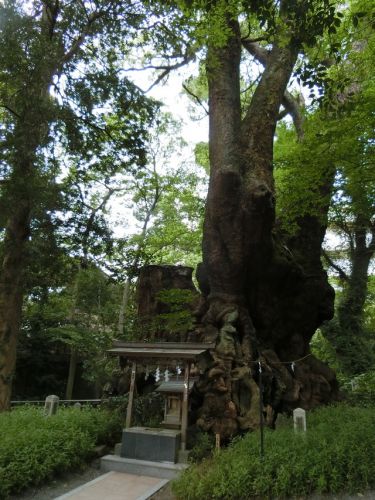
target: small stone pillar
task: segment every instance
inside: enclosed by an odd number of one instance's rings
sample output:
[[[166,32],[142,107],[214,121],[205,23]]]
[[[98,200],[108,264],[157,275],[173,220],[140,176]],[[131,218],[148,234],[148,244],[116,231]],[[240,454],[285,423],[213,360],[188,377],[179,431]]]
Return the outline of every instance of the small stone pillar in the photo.
[[[57,412],[58,407],[59,403],[59,397],[55,395],[51,395],[47,396],[45,401],[44,412],[46,416],[50,416],[56,414]]]
[[[75,402],[77,403],[74,403],[73,407],[76,409],[81,410],[82,408],[82,406],[80,402]]]
[[[304,409],[300,408],[296,408],[293,412],[293,416],[294,430],[296,432],[302,432],[300,431],[306,432],[306,412]]]

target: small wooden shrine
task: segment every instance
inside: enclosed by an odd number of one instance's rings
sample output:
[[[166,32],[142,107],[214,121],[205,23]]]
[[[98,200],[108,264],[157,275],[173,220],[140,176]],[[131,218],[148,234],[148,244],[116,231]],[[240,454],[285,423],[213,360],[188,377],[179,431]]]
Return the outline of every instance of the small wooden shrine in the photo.
[[[156,392],[164,394],[165,398],[164,419],[162,423],[163,427],[174,429],[181,429],[182,423],[182,408],[184,388],[184,379],[174,378],[162,382],[156,390]],[[188,394],[189,394],[196,379],[189,379]]]
[[[166,432],[158,431],[159,442],[164,435],[170,440],[172,429],[176,429],[175,436],[179,438],[175,441],[182,451],[186,450],[187,427],[188,423],[189,394],[194,382],[190,375],[191,365],[199,362],[200,358],[205,356],[207,352],[214,348],[214,344],[188,343],[174,343],[170,342],[154,343],[125,342],[115,341],[112,349],[108,351],[111,355],[118,356],[132,363],[131,377],[124,435],[134,441],[134,434],[139,433],[139,444],[130,445],[139,449],[146,446],[141,442],[148,433],[153,440],[157,429],[131,428],[134,394],[137,366],[141,366],[144,373],[146,367],[156,367],[155,374],[155,381],[159,382],[161,378],[161,369],[165,368],[163,381],[156,390],[166,395],[165,412],[163,424]],[[169,369],[176,372],[178,378],[169,379]],[[140,455],[133,458],[142,458]]]

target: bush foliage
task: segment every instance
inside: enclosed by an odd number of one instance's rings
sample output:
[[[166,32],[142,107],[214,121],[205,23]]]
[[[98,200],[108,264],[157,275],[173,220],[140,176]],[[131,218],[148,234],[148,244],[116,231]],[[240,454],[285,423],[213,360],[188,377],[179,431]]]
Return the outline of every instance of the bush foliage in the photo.
[[[26,407],[7,413],[0,414],[0,498],[6,498],[9,494],[17,492],[33,484],[39,484],[54,475],[75,468],[91,457],[96,444],[112,442],[114,436],[122,428],[117,412],[110,413],[101,409],[85,408],[79,410],[74,408],[60,409],[56,415],[49,417],[44,416],[42,408]]]
[[[375,414],[372,408],[356,408],[343,405],[329,407],[307,413],[307,435],[295,434],[293,430],[288,428],[265,432],[265,458],[259,459],[259,433],[250,433],[239,439],[235,439],[228,448],[217,453],[212,458],[190,468],[172,485],[178,499],[223,499],[278,498],[289,498],[295,495],[305,495],[315,492],[327,492],[336,493],[342,491],[352,492],[364,490],[375,485]]]

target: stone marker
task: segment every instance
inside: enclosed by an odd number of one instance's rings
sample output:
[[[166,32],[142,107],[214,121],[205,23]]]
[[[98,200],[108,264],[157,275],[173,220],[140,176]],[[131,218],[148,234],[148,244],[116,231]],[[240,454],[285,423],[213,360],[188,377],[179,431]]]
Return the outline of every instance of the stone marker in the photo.
[[[80,402],[75,402],[77,403],[74,403],[73,407],[80,410],[82,409],[82,406]]]
[[[306,411],[301,408],[296,408],[293,412],[293,418],[294,428],[295,432],[299,432],[301,431],[306,432]]]
[[[57,412],[58,407],[59,403],[59,397],[55,395],[51,395],[47,396],[45,401],[44,412],[46,416],[50,416],[56,414]]]
[[[215,445],[216,449],[220,449],[221,445],[220,440],[220,434],[216,433],[215,436]]]

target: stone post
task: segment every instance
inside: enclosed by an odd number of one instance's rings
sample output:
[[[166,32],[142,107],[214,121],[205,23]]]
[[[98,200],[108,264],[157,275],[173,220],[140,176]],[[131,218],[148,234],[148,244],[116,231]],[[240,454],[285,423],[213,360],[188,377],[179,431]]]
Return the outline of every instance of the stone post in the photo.
[[[296,408],[293,412],[293,416],[294,430],[296,432],[302,432],[300,431],[306,432],[306,413],[304,409],[300,408]]]
[[[45,401],[44,412],[46,416],[50,416],[56,414],[59,404],[59,397],[55,395],[51,395],[47,396]]]

